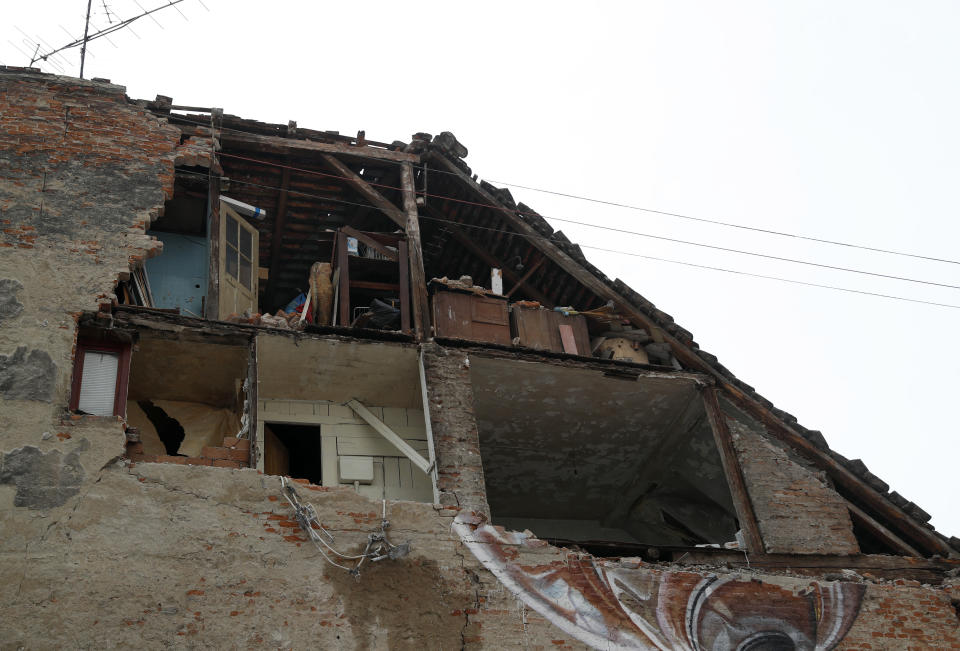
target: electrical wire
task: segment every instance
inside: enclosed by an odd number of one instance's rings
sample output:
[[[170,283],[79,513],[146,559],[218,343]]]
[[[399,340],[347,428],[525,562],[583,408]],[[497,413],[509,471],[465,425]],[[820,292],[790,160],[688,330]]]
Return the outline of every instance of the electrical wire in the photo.
[[[512,187],[615,207],[715,225],[824,244],[937,262],[960,265],[960,261],[840,241],[757,227],[642,207],[628,204],[567,193],[514,183],[487,179],[489,183]],[[471,202],[454,198],[427,194],[427,196],[487,207],[500,208],[491,204]],[[430,172],[456,176],[457,173],[430,167]],[[175,115],[175,119],[180,119],[197,124],[203,124],[184,115]],[[554,217],[545,217],[552,220],[581,224],[582,222]],[[513,210],[521,215],[544,217],[537,213]],[[249,132],[224,126],[224,130],[240,133],[249,134]],[[398,190],[401,188],[379,184],[369,183],[374,186]],[[592,227],[619,230],[594,224],[585,224]],[[314,171],[298,169],[297,171],[308,173],[318,173]],[[426,169],[426,165],[414,165],[419,169]],[[645,234],[625,231],[637,235],[646,236]],[[264,161],[258,161],[264,164],[276,164]],[[221,151],[221,156],[231,156]],[[709,246],[693,243],[698,246]]]
[[[835,286],[819,284],[774,276],[723,268],[652,256],[637,253],[587,245],[577,245],[583,248],[617,254],[715,271],[825,289],[935,306],[956,309],[960,309],[960,305],[942,303]],[[449,224],[464,228],[469,228],[501,233],[530,240],[537,239],[556,245],[555,241],[542,236],[531,236],[501,229],[463,223],[448,219],[420,215],[420,219]],[[372,205],[328,197],[287,188],[286,193],[351,206],[376,209]],[[231,182],[266,189],[283,190],[279,187],[234,179],[229,179]],[[177,173],[199,176],[207,179],[207,174],[178,169]]]
[[[553,220],[582,226],[680,244],[791,263],[851,273],[960,290],[960,285],[956,285],[864,270],[827,264],[744,250],[646,233],[564,218],[551,217]],[[348,177],[332,173],[316,171],[235,154],[220,152],[220,156],[256,163],[323,177],[351,181]],[[490,208],[501,209],[498,206],[486,203],[468,201],[447,196],[420,192],[421,196]],[[403,190],[399,187],[369,181],[365,181],[370,186],[394,190]]]

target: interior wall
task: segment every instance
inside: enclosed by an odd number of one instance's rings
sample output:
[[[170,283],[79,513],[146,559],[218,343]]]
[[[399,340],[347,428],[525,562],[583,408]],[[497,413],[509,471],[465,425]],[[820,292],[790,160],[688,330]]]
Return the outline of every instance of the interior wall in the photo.
[[[143,400],[164,400],[200,403],[216,407],[235,407],[238,403],[239,390],[247,376],[249,349],[245,346],[227,345],[161,338],[144,331],[132,354],[128,398],[128,402]]]
[[[422,408],[417,353],[415,346],[392,343],[300,338],[261,333],[257,338],[258,391],[260,399],[307,400],[324,400],[342,404],[354,398],[365,404],[393,407]]]
[[[471,356],[470,371],[487,494],[494,523],[521,529],[528,528],[541,536],[579,540],[599,540],[681,546],[734,541],[737,529],[732,502],[697,384],[692,378],[663,374],[650,374],[635,378],[609,377],[597,369]]]

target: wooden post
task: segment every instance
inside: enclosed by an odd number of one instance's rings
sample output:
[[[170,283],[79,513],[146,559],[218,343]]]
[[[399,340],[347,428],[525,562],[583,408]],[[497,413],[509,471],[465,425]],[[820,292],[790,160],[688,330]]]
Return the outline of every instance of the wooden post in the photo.
[[[401,319],[401,330],[406,333],[410,333],[410,304],[409,263],[407,243],[405,239],[401,239],[398,243],[398,257]]]
[[[219,268],[220,262],[220,177],[214,175],[213,170],[216,163],[216,152],[213,148],[211,155],[208,194],[209,209],[208,232],[209,249],[208,272],[208,283],[205,304],[205,318],[215,320],[219,318],[220,303],[219,299],[220,287]],[[211,112],[211,129],[214,141],[217,135],[217,121],[222,119],[222,109],[213,108]]]
[[[336,247],[337,265],[339,272],[338,299],[339,321],[337,325],[348,327],[351,325],[350,306],[349,256],[347,250],[346,234],[341,231],[337,234],[336,241]]]
[[[279,282],[280,272],[280,262],[282,254],[282,241],[285,228],[287,208],[288,194],[291,172],[290,167],[284,167],[282,173],[281,186],[274,217],[274,226],[272,231],[268,281],[265,296],[266,302],[272,306]],[[265,305],[260,308],[269,309]]]
[[[765,550],[757,521],[725,416],[721,410],[715,386],[708,386],[703,391],[703,401],[720,457],[740,526],[745,536],[748,551],[752,553],[763,554]]]
[[[405,161],[401,166],[401,183],[403,191],[403,201],[406,214],[406,230],[408,250],[410,265],[410,276],[415,336],[417,340],[422,341],[430,338],[430,321],[419,222],[416,200],[412,165]]]

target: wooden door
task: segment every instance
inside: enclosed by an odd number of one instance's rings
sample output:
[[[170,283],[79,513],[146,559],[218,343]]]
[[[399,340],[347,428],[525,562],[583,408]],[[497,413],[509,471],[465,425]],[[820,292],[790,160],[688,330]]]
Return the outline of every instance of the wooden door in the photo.
[[[259,233],[255,227],[250,224],[228,205],[221,201],[220,206],[221,213],[220,228],[220,290],[219,319],[223,320],[232,313],[240,314],[249,309],[252,314],[258,312]]]

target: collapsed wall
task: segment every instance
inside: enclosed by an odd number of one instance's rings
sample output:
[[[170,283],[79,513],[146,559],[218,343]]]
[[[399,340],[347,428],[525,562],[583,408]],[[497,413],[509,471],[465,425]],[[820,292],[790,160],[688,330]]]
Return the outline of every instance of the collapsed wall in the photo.
[[[857,570],[805,573],[597,558],[484,524],[488,507],[467,354],[429,344],[424,352],[425,378],[439,470],[439,504],[387,501],[390,536],[412,546],[407,558],[370,564],[358,579],[328,564],[308,540],[281,496],[278,478],[247,469],[132,462],[124,458],[124,422],[116,417],[81,416],[67,411],[78,316],[93,311],[104,329],[112,324],[108,307],[115,282],[157,247],[143,232],[172,191],[179,132],[128,102],[120,86],[9,69],[0,72],[0,562],[0,639],[4,647],[150,646],[328,648],[721,648],[732,640],[775,648],[960,648],[957,612],[960,588],[955,576],[936,586]],[[346,487],[300,486],[301,492],[344,551],[359,550],[380,523],[383,505]],[[764,481],[785,458],[777,448],[754,450],[758,433],[743,431],[737,439],[749,482]],[[810,476],[794,468],[797,487],[784,509],[807,503],[803,486],[813,486],[831,509],[833,496]],[[781,511],[759,511],[762,527],[786,526]],[[775,551],[793,551],[788,528],[777,530]],[[821,550],[851,552],[851,541]]]

